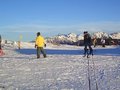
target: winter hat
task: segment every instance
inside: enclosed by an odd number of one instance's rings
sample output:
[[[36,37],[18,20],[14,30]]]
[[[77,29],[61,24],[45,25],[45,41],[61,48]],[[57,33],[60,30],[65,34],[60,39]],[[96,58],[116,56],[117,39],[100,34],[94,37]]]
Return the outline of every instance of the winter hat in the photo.
[[[37,36],[41,35],[40,34],[40,32],[37,32]]]

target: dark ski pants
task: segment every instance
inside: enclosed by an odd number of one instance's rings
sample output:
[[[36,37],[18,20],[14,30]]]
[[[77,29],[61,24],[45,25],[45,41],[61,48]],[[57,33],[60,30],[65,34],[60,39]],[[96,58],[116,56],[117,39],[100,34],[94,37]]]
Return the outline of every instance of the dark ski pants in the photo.
[[[37,58],[40,58],[40,54],[42,53],[45,59],[46,55],[46,54],[43,48],[44,47],[37,47]]]
[[[2,48],[1,47],[1,43],[0,46],[0,51]]]
[[[86,55],[92,54],[93,56],[93,50],[90,44],[85,44],[84,51],[84,55],[85,55],[88,54]],[[89,47],[89,51],[88,53],[88,49]],[[88,47],[88,48],[87,49],[87,47]]]

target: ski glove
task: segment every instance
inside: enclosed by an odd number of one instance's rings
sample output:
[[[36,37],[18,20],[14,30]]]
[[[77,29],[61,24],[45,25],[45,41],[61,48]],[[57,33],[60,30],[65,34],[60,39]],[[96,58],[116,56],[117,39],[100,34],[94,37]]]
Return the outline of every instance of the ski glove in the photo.
[[[44,44],[44,47],[46,47],[46,44]]]
[[[35,45],[35,49],[37,46],[38,45]]]

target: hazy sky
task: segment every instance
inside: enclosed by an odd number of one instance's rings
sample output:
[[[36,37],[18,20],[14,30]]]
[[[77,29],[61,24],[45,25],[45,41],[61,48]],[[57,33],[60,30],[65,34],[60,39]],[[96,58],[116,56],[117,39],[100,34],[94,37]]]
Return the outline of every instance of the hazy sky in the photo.
[[[24,40],[33,40],[36,36],[36,32],[41,32],[43,36],[48,37],[46,36],[51,36],[59,34],[67,34],[71,32],[73,33],[80,34],[84,31],[86,30],[90,32],[90,33],[100,31],[109,32],[107,33],[116,32],[120,32],[120,0],[0,0],[0,34],[1,34],[3,38],[10,39],[18,40],[20,35],[22,35]]]

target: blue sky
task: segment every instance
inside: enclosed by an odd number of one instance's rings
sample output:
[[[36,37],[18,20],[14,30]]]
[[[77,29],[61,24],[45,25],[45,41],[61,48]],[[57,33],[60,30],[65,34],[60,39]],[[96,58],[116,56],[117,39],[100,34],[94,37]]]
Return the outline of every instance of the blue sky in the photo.
[[[109,33],[116,32],[120,32],[120,0],[0,0],[0,34],[1,34],[3,38],[8,39],[15,40],[19,40],[19,36],[21,35],[23,36],[23,40],[29,40],[27,41],[33,40],[36,36],[36,32],[41,32],[44,37],[57,35],[58,34],[67,34],[71,32],[73,33],[80,34],[84,31],[86,30],[90,32],[91,33],[99,31],[103,31]]]

